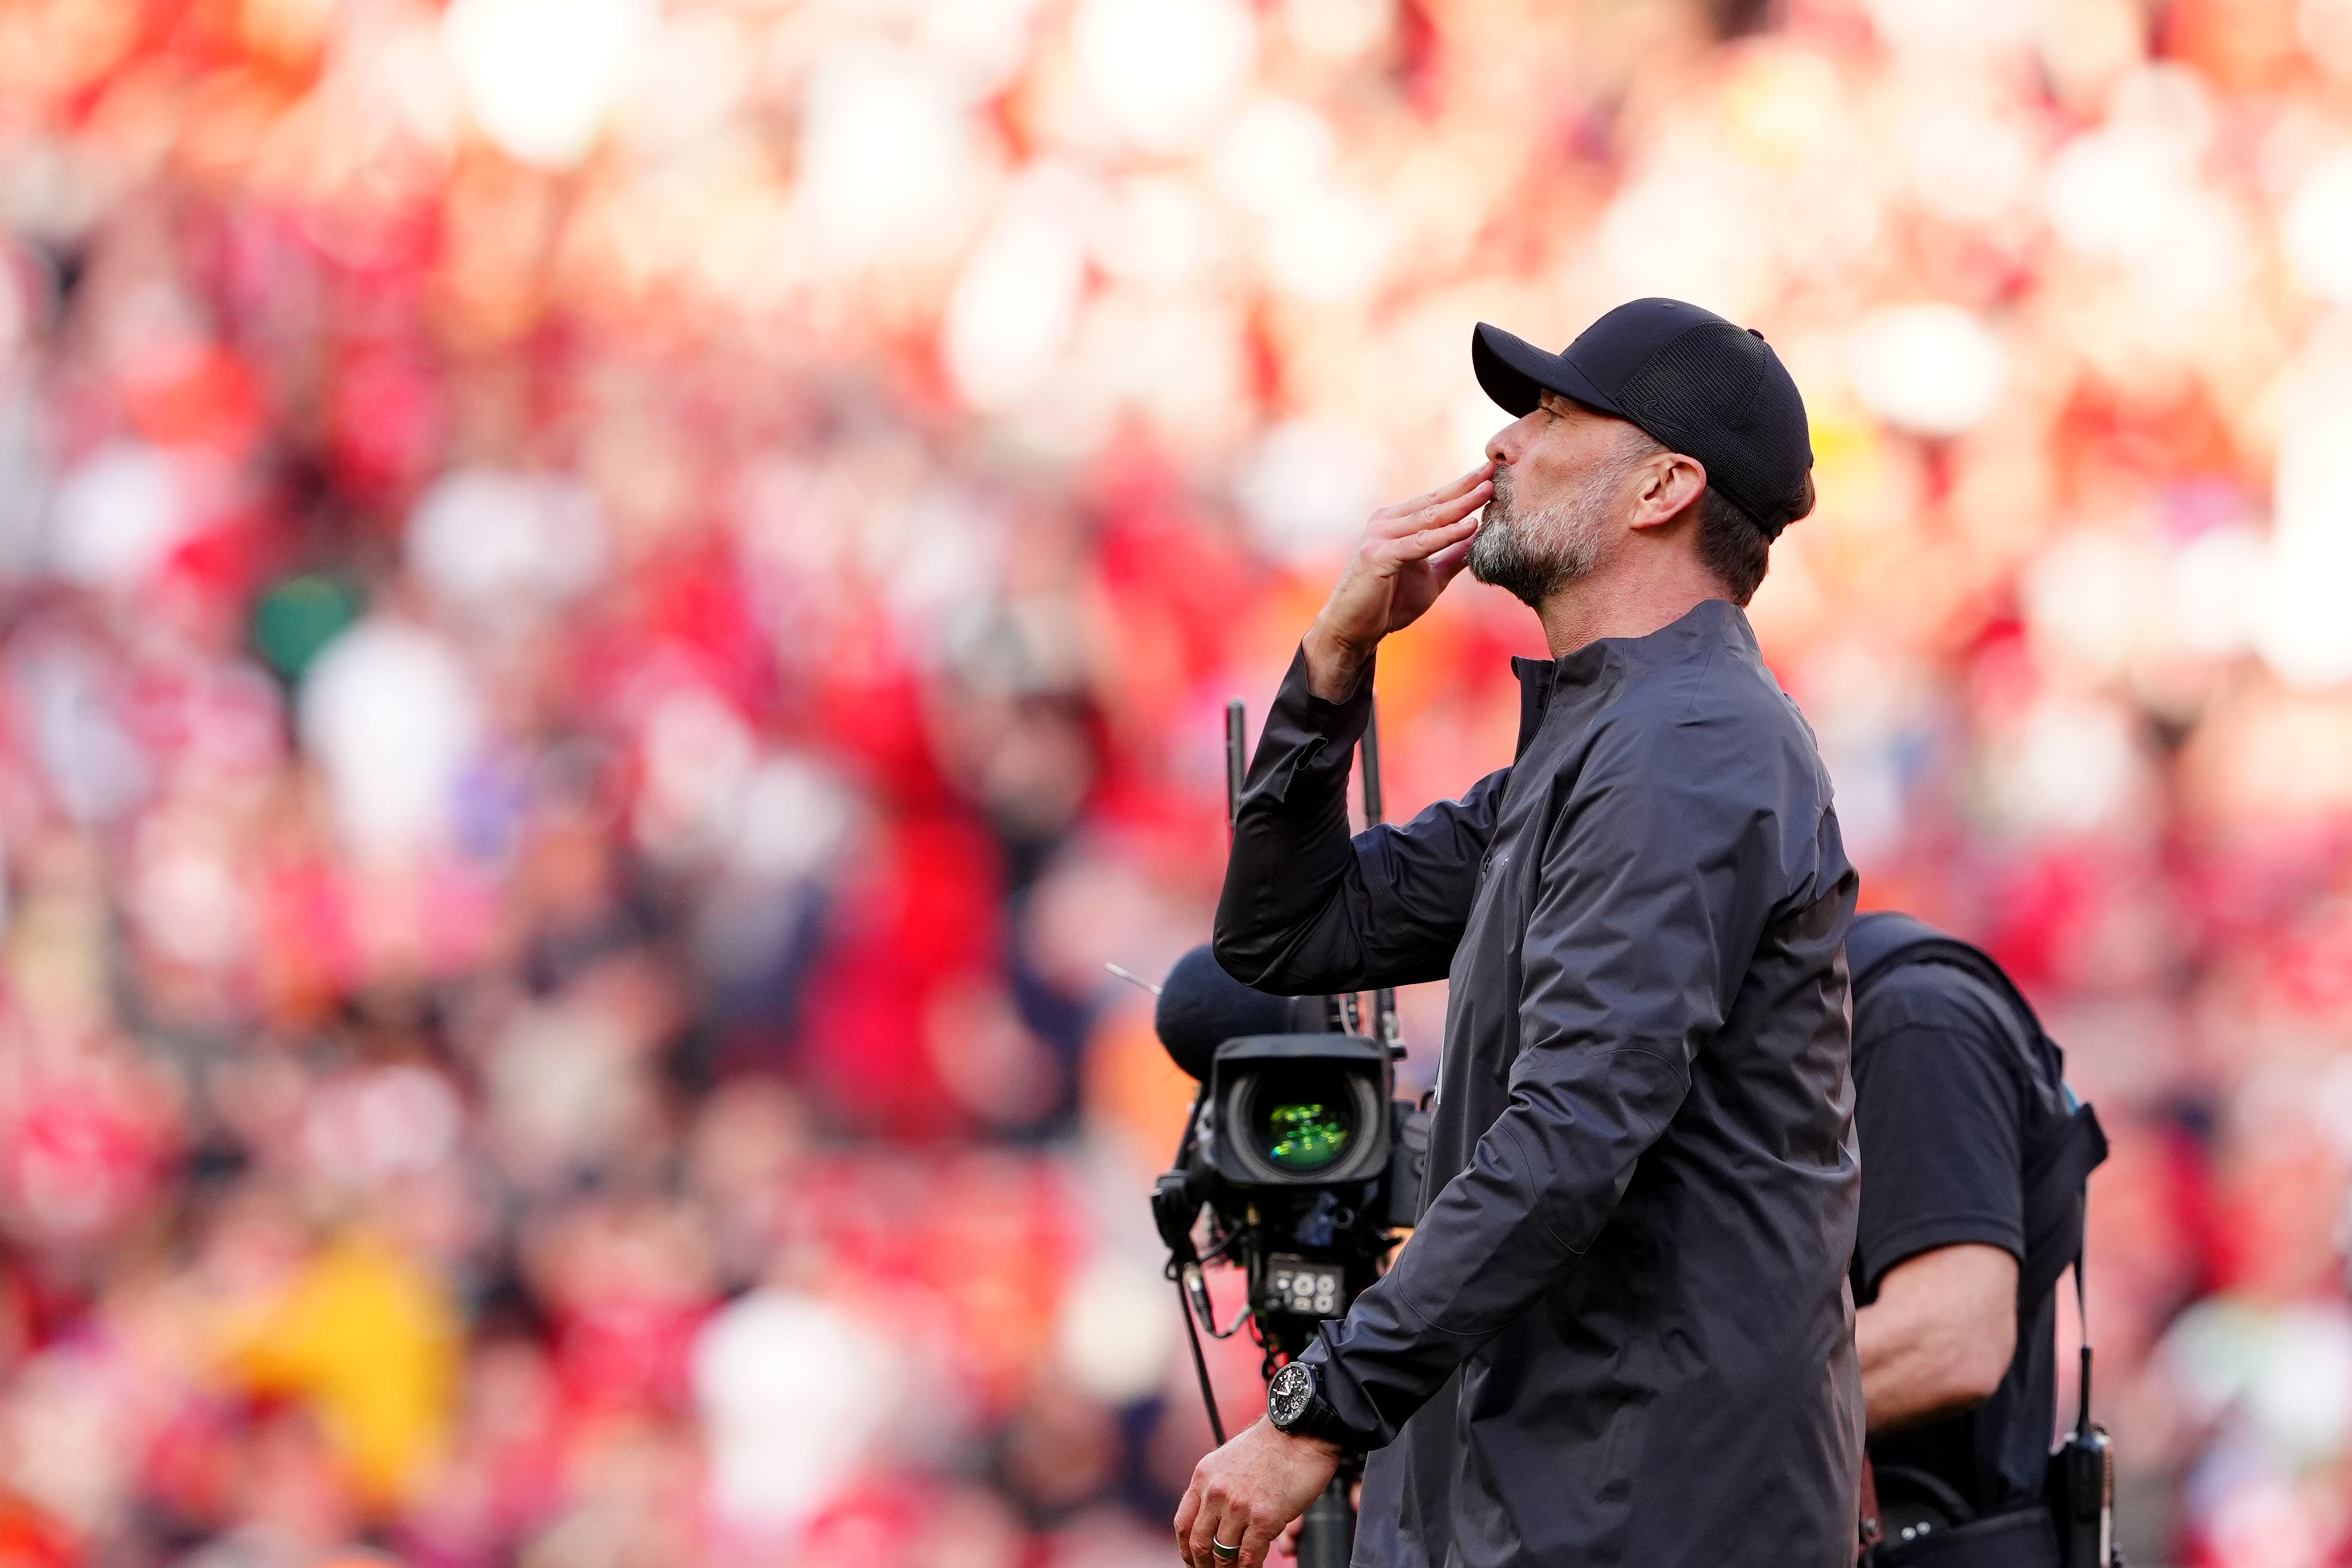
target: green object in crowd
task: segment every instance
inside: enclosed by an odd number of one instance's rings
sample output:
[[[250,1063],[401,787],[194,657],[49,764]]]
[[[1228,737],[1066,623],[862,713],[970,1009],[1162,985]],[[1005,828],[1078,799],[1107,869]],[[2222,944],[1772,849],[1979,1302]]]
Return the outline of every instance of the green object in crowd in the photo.
[[[358,619],[362,606],[358,590],[345,580],[329,574],[307,574],[280,581],[263,593],[253,610],[252,629],[255,645],[268,663],[290,683],[298,680],[323,649]]]

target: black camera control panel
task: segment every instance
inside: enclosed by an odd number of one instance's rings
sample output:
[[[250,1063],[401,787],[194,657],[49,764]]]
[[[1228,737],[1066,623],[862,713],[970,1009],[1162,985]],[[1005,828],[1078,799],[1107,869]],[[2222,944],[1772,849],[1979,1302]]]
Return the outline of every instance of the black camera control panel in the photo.
[[[1339,1315],[1343,1309],[1344,1269],[1337,1264],[1316,1262],[1295,1256],[1276,1253],[1267,1257],[1260,1310],[1321,1318]]]

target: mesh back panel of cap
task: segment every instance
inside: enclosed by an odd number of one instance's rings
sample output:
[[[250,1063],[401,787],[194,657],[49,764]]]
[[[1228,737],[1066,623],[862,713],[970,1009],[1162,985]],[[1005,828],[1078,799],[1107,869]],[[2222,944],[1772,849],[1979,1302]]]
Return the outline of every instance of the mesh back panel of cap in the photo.
[[[1655,352],[1619,389],[1620,404],[1655,438],[1702,461],[1711,486],[1721,490],[1774,535],[1801,502],[1803,475],[1811,464],[1810,447],[1800,454],[1790,449],[1790,436],[1805,430],[1801,403],[1784,372],[1776,374],[1769,350],[1759,338],[1728,323],[1710,322],[1692,327]]]

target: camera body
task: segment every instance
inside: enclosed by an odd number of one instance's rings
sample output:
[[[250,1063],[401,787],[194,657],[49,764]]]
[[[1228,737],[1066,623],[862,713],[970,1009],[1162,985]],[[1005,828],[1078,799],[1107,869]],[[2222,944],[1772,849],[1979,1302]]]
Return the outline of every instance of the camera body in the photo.
[[[1239,1035],[1215,1047],[1176,1167],[1161,1177],[1154,1194],[1155,1218],[1178,1266],[1196,1279],[1198,1262],[1223,1258],[1246,1270],[1249,1312],[1271,1360],[1297,1354],[1323,1320],[1338,1316],[1378,1277],[1397,1229],[1413,1224],[1427,1148],[1426,1113],[1395,1098],[1392,1053],[1373,1038],[1342,1032]],[[1196,1248],[1192,1233],[1205,1207],[1209,1245]]]

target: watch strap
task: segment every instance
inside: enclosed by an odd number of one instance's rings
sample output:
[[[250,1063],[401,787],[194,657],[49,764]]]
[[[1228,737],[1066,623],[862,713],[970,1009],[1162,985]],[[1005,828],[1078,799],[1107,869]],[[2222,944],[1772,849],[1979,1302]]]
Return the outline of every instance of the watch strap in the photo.
[[[1310,1392],[1304,1406],[1293,1419],[1286,1423],[1276,1421],[1276,1427],[1289,1435],[1314,1438],[1337,1444],[1343,1447],[1351,1447],[1353,1436],[1336,1410],[1323,1396],[1321,1373],[1313,1364],[1302,1361],[1288,1363],[1300,1369],[1310,1377]]]

